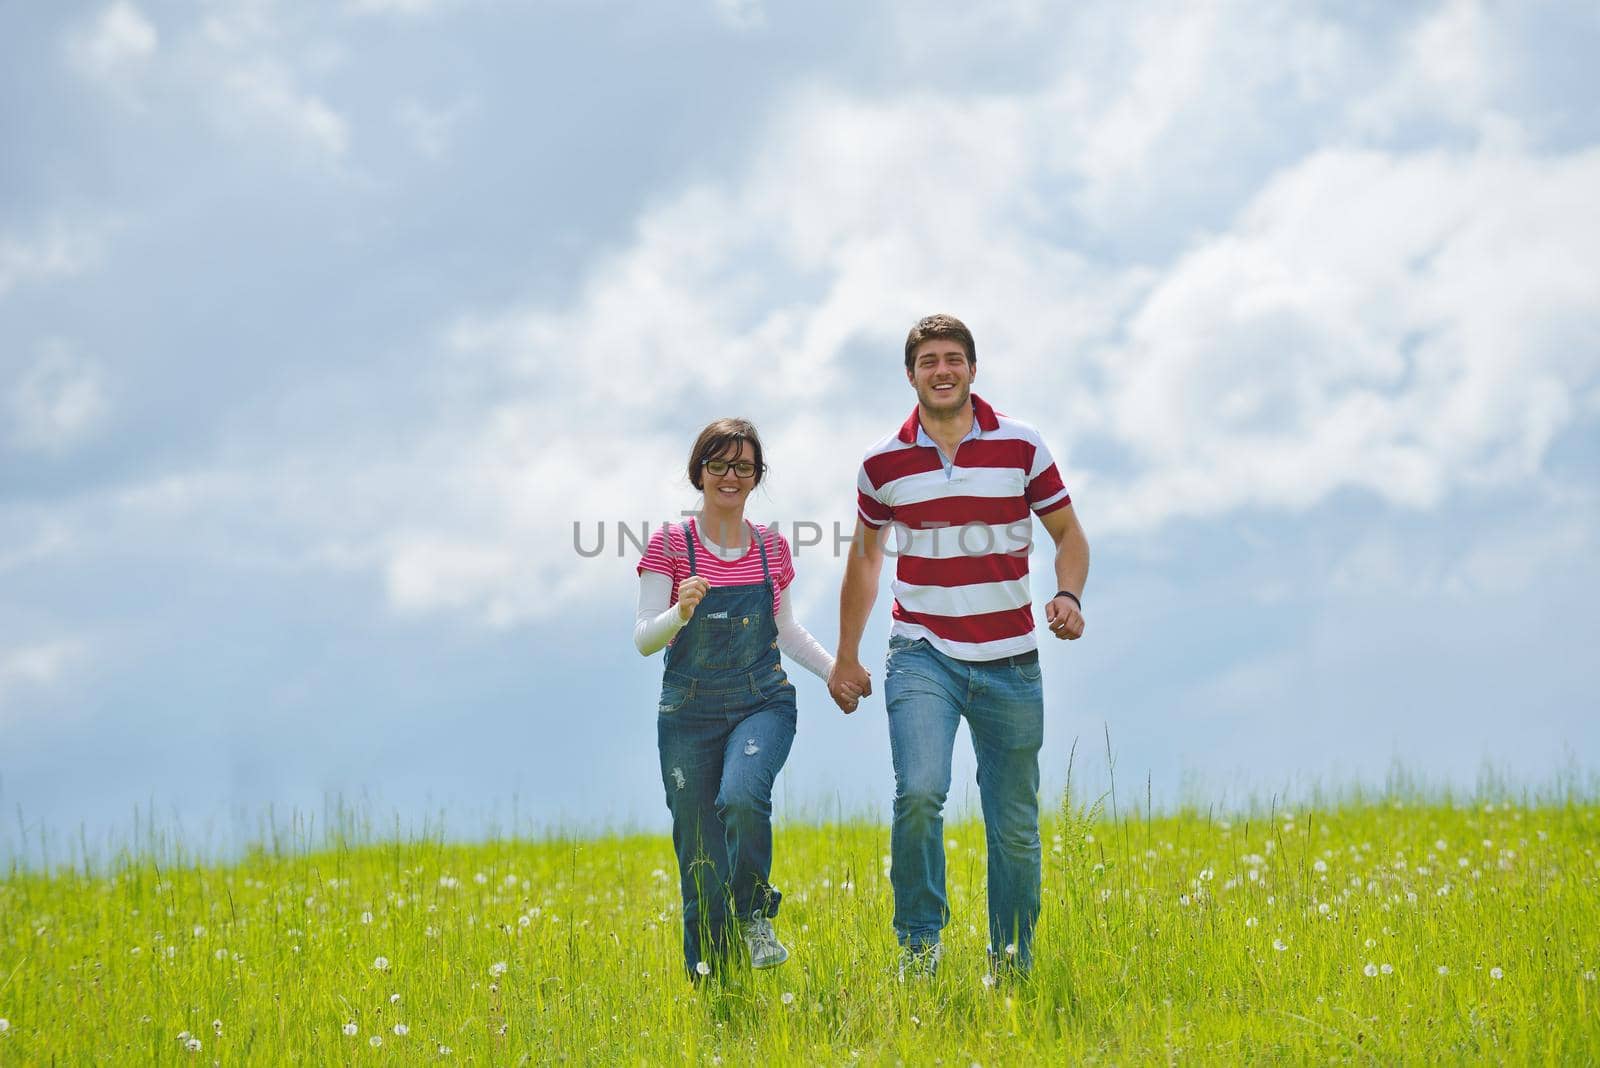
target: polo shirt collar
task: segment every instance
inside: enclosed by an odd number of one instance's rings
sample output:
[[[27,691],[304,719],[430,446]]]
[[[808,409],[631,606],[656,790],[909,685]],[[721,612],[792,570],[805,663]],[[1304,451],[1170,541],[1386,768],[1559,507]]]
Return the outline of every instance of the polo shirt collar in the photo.
[[[993,432],[999,429],[998,417],[993,408],[975,393],[970,395],[974,416],[974,427],[969,437],[975,436],[980,432]],[[921,427],[918,408],[914,408],[898,433],[898,437],[904,444],[917,444],[920,437],[926,436]]]

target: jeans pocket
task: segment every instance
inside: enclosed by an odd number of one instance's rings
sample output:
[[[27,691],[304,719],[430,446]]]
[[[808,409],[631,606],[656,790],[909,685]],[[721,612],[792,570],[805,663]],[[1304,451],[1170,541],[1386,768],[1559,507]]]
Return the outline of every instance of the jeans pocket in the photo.
[[[686,687],[667,684],[663,686],[659,700],[658,709],[658,714],[664,716],[675,714],[688,702],[690,690]]]
[[[1019,677],[1025,682],[1031,684],[1038,684],[1042,679],[1042,669],[1039,660],[1029,662],[1019,663],[1014,666]]]

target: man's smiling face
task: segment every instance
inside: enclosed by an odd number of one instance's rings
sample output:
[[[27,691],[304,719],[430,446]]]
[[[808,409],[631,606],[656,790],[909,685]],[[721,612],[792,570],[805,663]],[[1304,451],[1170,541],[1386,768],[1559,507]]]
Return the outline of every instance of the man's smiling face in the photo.
[[[906,374],[917,393],[919,404],[931,413],[946,414],[958,411],[969,402],[970,388],[975,376],[975,369],[960,341],[946,338],[931,338],[919,344],[913,354],[912,366]]]

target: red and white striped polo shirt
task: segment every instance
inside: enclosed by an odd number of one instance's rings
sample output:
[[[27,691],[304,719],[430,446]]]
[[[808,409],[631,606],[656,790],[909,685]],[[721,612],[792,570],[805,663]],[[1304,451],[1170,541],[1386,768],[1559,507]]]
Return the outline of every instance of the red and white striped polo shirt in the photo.
[[[898,431],[869,450],[858,473],[858,511],[864,523],[875,529],[893,523],[895,546],[884,550],[897,556],[891,634],[924,639],[948,656],[967,661],[984,661],[1036,649],[1028,566],[1033,514],[1042,516],[1072,503],[1048,448],[1034,427],[999,414],[974,393],[975,434],[959,444],[948,476],[938,447],[918,443],[920,423],[916,409]]]
[[[776,528],[750,523],[752,538],[747,552],[736,560],[725,561],[706,548],[695,521],[689,519],[696,538],[695,560],[697,573],[712,587],[720,587],[758,584],[764,581],[761,555],[755,539],[760,539],[766,546],[768,567],[774,583],[773,611],[775,617],[781,604],[781,591],[794,581],[795,571],[788,542]],[[641,573],[646,570],[656,571],[671,578],[669,606],[677,604],[677,585],[691,574],[682,523],[672,523],[656,529],[652,534],[636,570]]]

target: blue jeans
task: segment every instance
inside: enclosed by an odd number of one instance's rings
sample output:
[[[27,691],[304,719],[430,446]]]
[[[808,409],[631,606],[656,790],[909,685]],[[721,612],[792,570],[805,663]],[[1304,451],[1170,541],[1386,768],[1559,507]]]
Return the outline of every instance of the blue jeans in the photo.
[[[692,974],[700,961],[719,972],[729,951],[732,919],[776,915],[782,896],[770,883],[772,859],[771,798],[775,778],[787,759],[796,731],[795,692],[780,669],[761,679],[753,673],[736,690],[711,690],[696,682],[664,686],[658,719],[658,739],[662,777],[673,822],[673,843],[679,866],[682,898],[685,964]]]
[[[977,761],[977,775],[987,840],[989,937],[991,951],[1003,954],[1007,946],[1016,946],[1015,964],[1025,968],[1031,964],[1031,944],[1039,910],[1041,871],[1038,804],[1039,773],[1038,756],[1043,740],[1042,680],[1037,657],[1016,657],[990,662],[967,662],[948,657],[924,641],[892,637],[885,673],[885,692],[896,787],[891,838],[891,881],[894,897],[894,928],[901,944],[920,949],[937,942],[948,918],[942,812],[950,788],[953,746],[961,716],[967,719]]]

